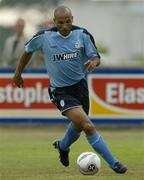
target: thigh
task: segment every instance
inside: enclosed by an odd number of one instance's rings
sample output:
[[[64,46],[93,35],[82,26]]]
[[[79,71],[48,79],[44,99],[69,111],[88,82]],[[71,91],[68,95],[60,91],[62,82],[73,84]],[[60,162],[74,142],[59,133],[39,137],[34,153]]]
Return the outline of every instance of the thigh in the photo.
[[[65,111],[65,114],[68,118],[69,119],[71,120],[76,130],[77,129],[79,131],[80,131],[84,130],[86,134],[94,134],[96,130],[94,125],[91,121],[87,115],[84,111],[82,107],[77,107],[79,108],[75,108]]]
[[[83,108],[86,114],[88,115],[89,111],[89,92],[87,82],[85,79],[82,79],[78,84],[77,88],[78,88],[77,92],[78,96],[78,100],[80,101]]]

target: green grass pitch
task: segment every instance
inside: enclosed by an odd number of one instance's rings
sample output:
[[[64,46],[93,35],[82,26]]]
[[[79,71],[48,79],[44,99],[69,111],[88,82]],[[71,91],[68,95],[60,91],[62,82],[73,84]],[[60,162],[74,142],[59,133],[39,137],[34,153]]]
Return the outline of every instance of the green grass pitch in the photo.
[[[98,128],[100,133],[102,134],[108,145],[112,151],[122,162],[128,166],[128,171],[126,174],[122,175],[117,174],[110,169],[105,162],[101,159],[102,166],[100,172],[92,176],[87,176],[81,175],[77,169],[76,164],[76,160],[79,154],[85,151],[94,151],[87,142],[83,133],[79,140],[71,146],[70,161],[70,166],[66,168],[62,166],[58,160],[58,154],[56,150],[52,147],[52,143],[54,140],[62,137],[65,131],[65,127],[59,126],[44,126],[46,127],[38,126],[1,126],[0,129],[0,180],[144,180],[144,128],[127,128],[121,129],[116,128],[106,129]]]

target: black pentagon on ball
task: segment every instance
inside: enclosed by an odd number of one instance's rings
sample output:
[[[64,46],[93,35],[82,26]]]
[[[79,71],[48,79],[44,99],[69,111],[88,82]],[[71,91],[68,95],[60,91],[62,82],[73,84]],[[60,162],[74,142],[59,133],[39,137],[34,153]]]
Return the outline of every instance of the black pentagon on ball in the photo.
[[[96,168],[97,167],[93,164],[91,164],[88,166],[88,170],[91,171],[95,170]]]

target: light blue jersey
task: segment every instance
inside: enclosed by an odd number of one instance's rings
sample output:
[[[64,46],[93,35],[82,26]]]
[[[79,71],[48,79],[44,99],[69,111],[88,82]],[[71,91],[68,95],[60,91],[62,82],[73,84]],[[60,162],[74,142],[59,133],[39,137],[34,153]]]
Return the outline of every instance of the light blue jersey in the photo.
[[[91,34],[86,30],[82,28],[75,26],[73,26],[71,31],[69,35],[65,37],[60,34],[57,30],[57,28],[53,28],[49,30],[42,31],[38,33],[27,43],[25,47],[25,51],[29,53],[32,53],[36,51],[41,50],[44,54],[45,63],[46,67],[50,80],[51,86],[54,87],[63,87],[72,85],[76,83],[85,77],[86,72],[86,68],[84,64],[87,60],[92,59],[96,57],[100,58],[95,45],[94,40]]]

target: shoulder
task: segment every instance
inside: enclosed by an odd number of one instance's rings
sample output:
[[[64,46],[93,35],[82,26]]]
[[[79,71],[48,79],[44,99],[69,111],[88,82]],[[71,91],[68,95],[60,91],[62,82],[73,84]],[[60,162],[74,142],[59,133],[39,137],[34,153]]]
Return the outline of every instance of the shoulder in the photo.
[[[38,31],[33,37],[33,38],[36,37],[41,36],[45,34],[46,30],[40,30],[42,31]]]
[[[37,40],[42,42],[43,40],[50,32],[55,31],[57,30],[54,28],[50,28],[52,29],[48,29],[39,31],[35,34],[33,36],[30,40],[27,41],[26,45],[31,42],[36,41],[34,40],[38,41]]]
[[[95,47],[96,47],[94,38],[90,32],[85,28],[77,26],[73,26],[72,29],[73,30],[77,30],[81,31],[81,32],[85,38],[89,38],[91,40]]]
[[[81,33],[90,34],[87,29],[84,28],[79,26],[73,25],[72,27],[72,31],[73,31],[77,30],[83,32]]]
[[[11,36],[7,38],[4,43],[6,47],[7,46],[11,46],[13,43],[15,38],[13,37],[15,36]]]
[[[15,39],[15,35],[11,35],[13,36],[9,36],[6,40],[7,41],[13,41]]]
[[[38,36],[42,36],[49,33],[53,32],[57,32],[57,28],[55,27],[53,28],[42,30],[38,32],[34,35],[34,37]]]
[[[43,31],[40,31],[33,35],[32,37],[26,44],[32,41],[32,40],[41,39],[46,32],[46,30],[41,30]]]
[[[25,35],[22,35],[20,38],[21,41],[27,41],[28,39],[29,38]]]
[[[84,35],[89,36],[92,40],[93,38],[93,37],[91,33],[85,28],[73,25],[72,27],[72,31],[78,31],[78,32],[83,34]]]

